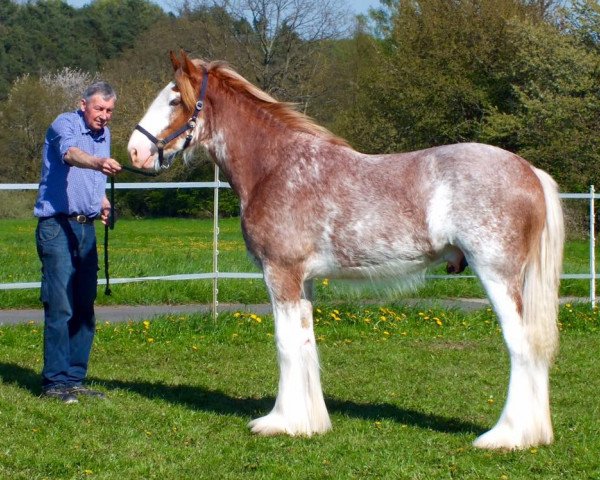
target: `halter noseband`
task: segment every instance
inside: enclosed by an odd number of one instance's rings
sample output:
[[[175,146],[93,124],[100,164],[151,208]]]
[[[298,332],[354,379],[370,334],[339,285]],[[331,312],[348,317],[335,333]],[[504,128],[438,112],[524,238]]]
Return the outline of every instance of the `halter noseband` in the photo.
[[[203,73],[203,77],[201,86],[199,99],[196,103],[194,111],[192,115],[186,124],[163,139],[159,139],[138,124],[134,128],[139,131],[147,137],[157,148],[160,168],[166,169],[170,167],[171,161],[167,163],[164,160],[164,147],[173,140],[182,134],[188,132],[182,150],[185,150],[189,145],[192,139],[193,133],[193,129],[195,128],[198,116],[203,108],[208,82],[208,71],[202,66]]]

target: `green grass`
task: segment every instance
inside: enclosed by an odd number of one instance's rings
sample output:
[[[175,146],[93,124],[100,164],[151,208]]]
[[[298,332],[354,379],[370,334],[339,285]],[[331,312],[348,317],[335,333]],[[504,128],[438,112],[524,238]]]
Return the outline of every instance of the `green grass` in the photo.
[[[144,220],[121,220],[109,235],[110,271],[111,278],[124,278],[208,272],[212,271],[212,221],[183,219],[148,219]],[[212,282],[208,280],[174,282],[160,281],[112,285],[113,296],[108,297],[103,294],[104,288],[99,287],[98,304],[163,304],[212,303]],[[35,220],[0,219],[0,283],[27,282],[40,281],[39,262],[36,254],[34,240]],[[325,301],[341,300],[350,301],[365,298],[386,301],[390,299],[415,296],[427,298],[484,297],[483,291],[477,279],[451,279],[447,280],[430,280],[417,292],[406,293],[402,295],[366,285],[358,291],[344,282],[331,282],[326,286],[316,281],[318,298]],[[259,272],[249,259],[240,232],[239,219],[231,218],[220,221],[219,272]],[[219,301],[251,304],[267,302],[267,294],[262,280],[241,280],[225,279],[219,281]],[[586,273],[589,267],[589,246],[586,240],[571,240],[566,244],[564,271],[570,273]],[[38,290],[26,290],[0,290],[0,305],[4,308],[39,307]],[[561,295],[583,297],[589,296],[589,281],[566,280],[561,283]],[[103,262],[104,228],[99,223],[98,236],[101,266]],[[444,265],[431,273],[444,274]],[[99,277],[104,278],[103,265]]]
[[[564,306],[560,311],[562,345],[552,376],[552,407],[556,438],[554,445],[515,452],[481,452],[469,446],[476,436],[495,424],[504,401],[509,365],[494,315],[487,309],[467,314],[454,311],[344,306],[336,309],[318,304],[315,310],[316,333],[320,347],[324,391],[334,427],[332,432],[311,438],[256,437],[245,427],[249,420],[270,411],[278,383],[272,319],[243,314],[221,315],[217,324],[204,316],[167,316],[144,322],[99,325],[88,375],[96,387],[108,393],[107,401],[89,399],[73,406],[38,398],[42,340],[41,326],[32,324],[0,328],[0,417],[4,426],[0,438],[0,478],[23,479],[322,479],[600,479],[600,378],[596,364],[600,344],[598,311],[585,306]]]

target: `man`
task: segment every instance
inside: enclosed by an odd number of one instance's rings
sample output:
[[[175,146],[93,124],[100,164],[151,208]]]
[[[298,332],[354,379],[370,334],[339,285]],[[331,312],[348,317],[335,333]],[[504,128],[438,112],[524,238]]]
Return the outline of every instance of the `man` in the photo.
[[[83,385],[95,331],[94,303],[97,291],[98,259],[94,221],[98,218],[106,224],[110,211],[110,203],[105,195],[106,175],[113,176],[121,170],[120,164],[110,157],[110,132],[107,125],[112,116],[117,96],[112,87],[103,81],[88,87],[84,92],[79,111],[60,114],[47,130],[42,157],[42,173],[34,214],[38,219],[36,234],[36,246],[42,265],[41,301],[44,307],[44,365],[42,373],[43,395],[67,403],[76,403],[78,394],[104,398],[103,393],[89,389]]]

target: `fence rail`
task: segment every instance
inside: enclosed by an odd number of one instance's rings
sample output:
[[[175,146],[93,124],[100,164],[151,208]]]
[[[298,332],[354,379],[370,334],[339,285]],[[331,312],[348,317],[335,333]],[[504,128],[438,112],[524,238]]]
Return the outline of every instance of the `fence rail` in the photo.
[[[257,273],[227,272],[220,272],[218,268],[219,252],[218,246],[219,236],[219,219],[218,212],[219,190],[223,188],[231,188],[229,183],[219,181],[219,171],[216,166],[214,182],[155,182],[133,183],[115,183],[115,189],[181,189],[210,188],[214,189],[213,268],[212,272],[189,274],[109,279],[112,284],[117,284],[150,281],[213,280],[213,314],[217,315],[218,303],[218,279],[261,279],[263,274]],[[560,199],[589,200],[589,272],[580,274],[566,273],[561,275],[561,279],[589,280],[589,300],[592,306],[596,306],[596,291],[595,280],[600,279],[600,275],[596,271],[595,244],[595,200],[600,198],[600,194],[596,194],[593,184],[588,193],[560,193]],[[10,191],[37,190],[39,186],[35,183],[20,183],[18,184],[0,184],[0,191]],[[23,282],[19,283],[6,283],[0,284],[0,290],[40,288],[40,282]],[[426,275],[427,279],[477,278],[473,275]],[[106,279],[99,279],[99,285],[106,285]]]

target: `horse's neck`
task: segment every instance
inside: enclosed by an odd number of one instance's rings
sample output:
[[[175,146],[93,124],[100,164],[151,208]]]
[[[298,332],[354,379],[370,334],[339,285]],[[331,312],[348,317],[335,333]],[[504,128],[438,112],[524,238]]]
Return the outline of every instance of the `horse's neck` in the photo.
[[[253,118],[244,110],[226,109],[217,107],[221,114],[213,117],[213,123],[211,127],[211,137],[206,145],[214,160],[224,173],[235,192],[240,198],[243,207],[246,203],[255,187],[281,159],[281,155],[278,155],[278,146],[284,143],[273,138],[274,133],[257,118]]]

